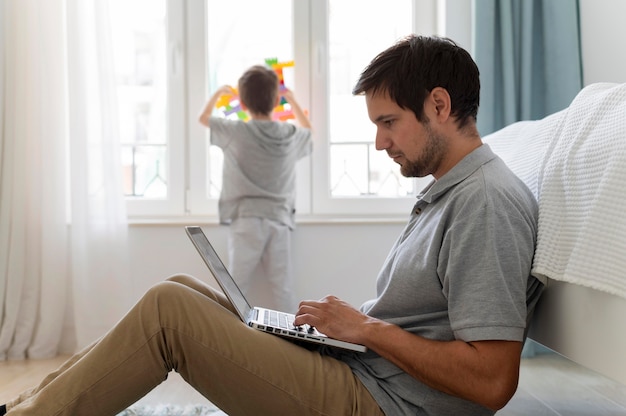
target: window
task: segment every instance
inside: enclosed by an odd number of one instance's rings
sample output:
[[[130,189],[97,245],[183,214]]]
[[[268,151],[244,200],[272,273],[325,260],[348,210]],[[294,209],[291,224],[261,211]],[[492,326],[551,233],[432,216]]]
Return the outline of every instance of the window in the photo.
[[[224,2],[197,0],[112,0],[112,19],[115,30],[117,76],[123,132],[125,192],[129,201],[129,214],[134,217],[159,216],[213,216],[217,214],[217,200],[221,186],[221,151],[208,144],[208,131],[197,122],[197,116],[212,91],[222,84],[235,85],[240,74],[251,65],[264,63],[267,58],[295,62],[294,66],[284,69],[285,85],[294,90],[301,105],[309,112],[314,130],[314,154],[298,164],[298,192],[297,211],[301,214],[326,215],[386,215],[407,212],[413,202],[398,203],[399,199],[411,199],[430,180],[402,178],[397,167],[385,154],[374,149],[374,126],[368,119],[363,97],[352,97],[351,90],[361,71],[374,56],[400,38],[416,30],[417,15],[416,6],[432,5],[436,1],[397,0],[380,7],[380,0],[362,0],[357,4],[343,0],[235,0]],[[427,14],[428,26],[425,30],[432,34],[434,14]]]
[[[375,134],[374,126],[367,117],[367,111],[363,97],[356,98],[350,93],[360,73],[375,55],[386,48],[398,39],[413,31],[412,18],[412,0],[400,0],[388,3],[384,8],[378,7],[380,0],[366,0],[359,2],[359,19],[354,19],[354,4],[339,0],[329,0],[328,67],[329,84],[328,93],[329,113],[330,169],[330,196],[335,197],[382,196],[395,197],[405,197],[413,194],[413,180],[402,177],[396,164],[390,164],[385,154],[375,150],[372,139]],[[372,22],[393,22],[393,24],[372,24]]]
[[[390,161],[385,152],[380,152],[374,149],[375,127],[368,118],[364,97],[354,97],[351,91],[361,72],[374,56],[399,39],[415,31],[415,2],[411,0],[400,0],[385,3],[385,7],[380,7],[379,0],[366,0],[359,2],[358,15],[353,3],[337,0],[328,0],[323,8],[324,2],[316,3],[317,10],[313,13],[312,34],[314,41],[323,52],[318,54],[318,58],[326,64],[320,66],[324,68],[313,82],[317,87],[313,91],[322,91],[321,95],[313,98],[321,108],[328,108],[324,119],[315,124],[328,137],[324,144],[328,152],[315,154],[314,165],[318,170],[314,176],[314,188],[313,211],[322,214],[373,214],[406,212],[406,204],[398,204],[398,198],[410,198],[430,180],[405,178],[400,174],[399,166]]]
[[[183,4],[170,0],[110,0],[110,17],[118,102],[121,139],[124,186],[129,216],[138,217],[183,215],[184,211],[185,178],[185,160],[184,156],[185,128],[184,81],[188,75],[183,64]]]
[[[168,180],[166,125],[166,4],[164,0],[156,1],[146,0],[124,1],[111,1],[111,13],[115,28],[112,32],[115,56],[115,75],[118,87],[119,119],[122,149],[124,192],[127,197],[138,198],[163,199],[167,196]]]

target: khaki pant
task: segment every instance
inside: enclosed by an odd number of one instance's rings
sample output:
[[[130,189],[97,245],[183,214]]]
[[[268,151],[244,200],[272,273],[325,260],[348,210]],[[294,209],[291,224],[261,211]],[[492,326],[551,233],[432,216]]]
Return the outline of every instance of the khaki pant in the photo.
[[[251,329],[235,316],[226,298],[203,283],[189,276],[174,276],[150,289],[119,323],[100,340],[71,358],[56,371],[45,378],[40,385],[8,403],[9,415],[67,415],[80,416],[115,415],[139,399],[167,378],[169,371],[176,371],[199,392],[231,416],[242,415],[383,415],[382,411],[349,367],[340,361],[303,348],[281,338]]]

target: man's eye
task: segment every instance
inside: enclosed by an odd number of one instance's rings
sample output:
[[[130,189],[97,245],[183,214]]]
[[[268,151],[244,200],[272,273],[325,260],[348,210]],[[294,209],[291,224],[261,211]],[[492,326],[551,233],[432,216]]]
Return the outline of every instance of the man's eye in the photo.
[[[395,120],[385,120],[385,122],[384,122],[387,127],[389,127],[393,124]]]

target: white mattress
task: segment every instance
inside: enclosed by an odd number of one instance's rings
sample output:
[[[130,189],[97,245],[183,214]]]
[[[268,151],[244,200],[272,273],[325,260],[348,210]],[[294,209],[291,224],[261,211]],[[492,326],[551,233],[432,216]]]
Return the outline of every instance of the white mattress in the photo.
[[[626,298],[626,165],[626,84],[599,83],[590,85],[581,91],[567,109],[537,121],[525,121],[516,123],[485,137],[485,141],[533,191],[539,201],[539,220],[538,237],[533,269],[535,275],[587,286]]]

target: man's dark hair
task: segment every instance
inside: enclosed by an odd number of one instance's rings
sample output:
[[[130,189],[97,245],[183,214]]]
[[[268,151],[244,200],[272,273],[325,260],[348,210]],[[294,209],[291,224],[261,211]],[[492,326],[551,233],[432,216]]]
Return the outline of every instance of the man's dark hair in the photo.
[[[238,81],[238,90],[240,99],[244,105],[248,107],[249,111],[256,114],[265,115],[271,114],[275,106],[278,92],[279,79],[276,73],[273,69],[259,65],[255,65],[245,71]]]
[[[451,115],[456,118],[459,128],[463,128],[470,118],[476,121],[479,103],[480,82],[478,68],[468,52],[448,38],[410,35],[376,56],[364,70],[353,90],[354,95],[386,93],[401,107],[413,111],[419,122],[426,122],[423,112],[423,107],[426,96],[436,87],[441,87],[447,90],[451,98]]]

